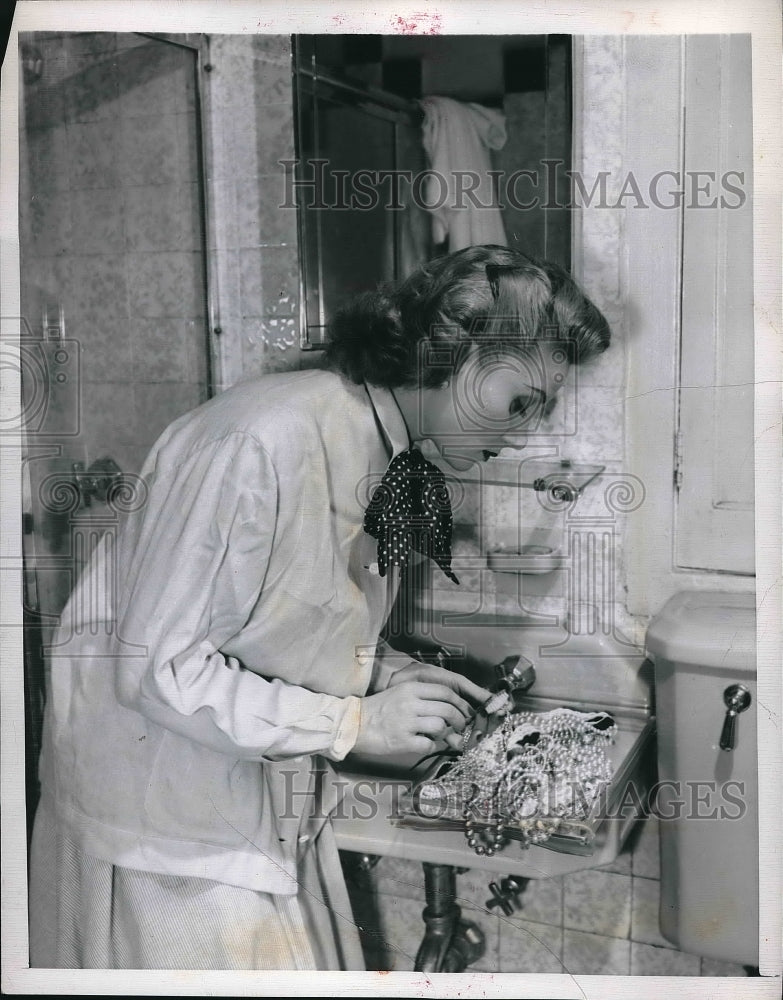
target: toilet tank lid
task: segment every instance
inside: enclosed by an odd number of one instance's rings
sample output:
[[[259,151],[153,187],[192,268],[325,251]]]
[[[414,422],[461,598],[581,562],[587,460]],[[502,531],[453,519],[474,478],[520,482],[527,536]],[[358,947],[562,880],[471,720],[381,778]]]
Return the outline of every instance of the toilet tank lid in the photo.
[[[754,671],[756,666],[756,615],[754,594],[707,591],[683,591],[673,596],[649,625],[646,636],[647,652],[653,660],[658,656],[673,662],[716,668],[724,668],[733,672],[739,670]]]

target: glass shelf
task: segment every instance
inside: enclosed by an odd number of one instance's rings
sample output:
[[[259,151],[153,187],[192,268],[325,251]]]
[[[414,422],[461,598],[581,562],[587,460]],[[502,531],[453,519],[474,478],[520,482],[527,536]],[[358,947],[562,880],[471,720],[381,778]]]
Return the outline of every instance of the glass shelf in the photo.
[[[574,500],[605,469],[604,465],[580,463],[567,459],[515,459],[493,458],[485,463],[457,476],[451,473],[451,477],[465,483],[475,483],[487,486],[511,486],[549,493],[553,500],[567,502]]]

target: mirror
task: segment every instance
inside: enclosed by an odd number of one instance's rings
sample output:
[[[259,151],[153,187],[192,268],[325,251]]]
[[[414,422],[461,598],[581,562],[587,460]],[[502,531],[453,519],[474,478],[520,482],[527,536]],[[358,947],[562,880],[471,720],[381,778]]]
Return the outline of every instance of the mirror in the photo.
[[[296,153],[293,181],[299,228],[301,345],[305,350],[324,347],[329,319],[344,300],[384,282],[401,280],[423,261],[449,250],[448,241],[436,243],[424,185],[430,166],[422,143],[423,96],[437,95],[496,109],[504,114],[507,136],[502,148],[492,151],[493,181],[508,244],[570,267],[571,37],[561,35],[497,36],[299,35],[294,37],[294,85]]]

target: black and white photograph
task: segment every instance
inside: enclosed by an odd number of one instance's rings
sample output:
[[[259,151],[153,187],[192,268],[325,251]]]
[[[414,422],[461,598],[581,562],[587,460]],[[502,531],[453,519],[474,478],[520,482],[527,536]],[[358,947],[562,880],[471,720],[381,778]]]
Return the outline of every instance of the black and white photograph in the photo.
[[[781,991],[781,203],[781,3],[454,3],[275,3],[198,0],[180,3],[16,2],[2,69],[0,376],[2,727],[3,993],[275,996],[774,997]]]

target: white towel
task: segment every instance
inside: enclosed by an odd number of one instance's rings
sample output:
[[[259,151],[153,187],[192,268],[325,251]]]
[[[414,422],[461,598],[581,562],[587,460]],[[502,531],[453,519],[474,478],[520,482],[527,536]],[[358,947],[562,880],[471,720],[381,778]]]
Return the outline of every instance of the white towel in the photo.
[[[462,103],[451,98],[427,96],[420,101],[423,110],[422,137],[431,170],[439,177],[428,176],[424,191],[426,206],[433,216],[433,240],[440,244],[448,236],[450,252],[472,245],[485,244],[507,245],[501,214],[494,200],[489,149],[501,149],[506,141],[505,117],[503,112],[474,103]],[[459,177],[456,173],[468,171],[479,180],[471,192],[474,177]]]

